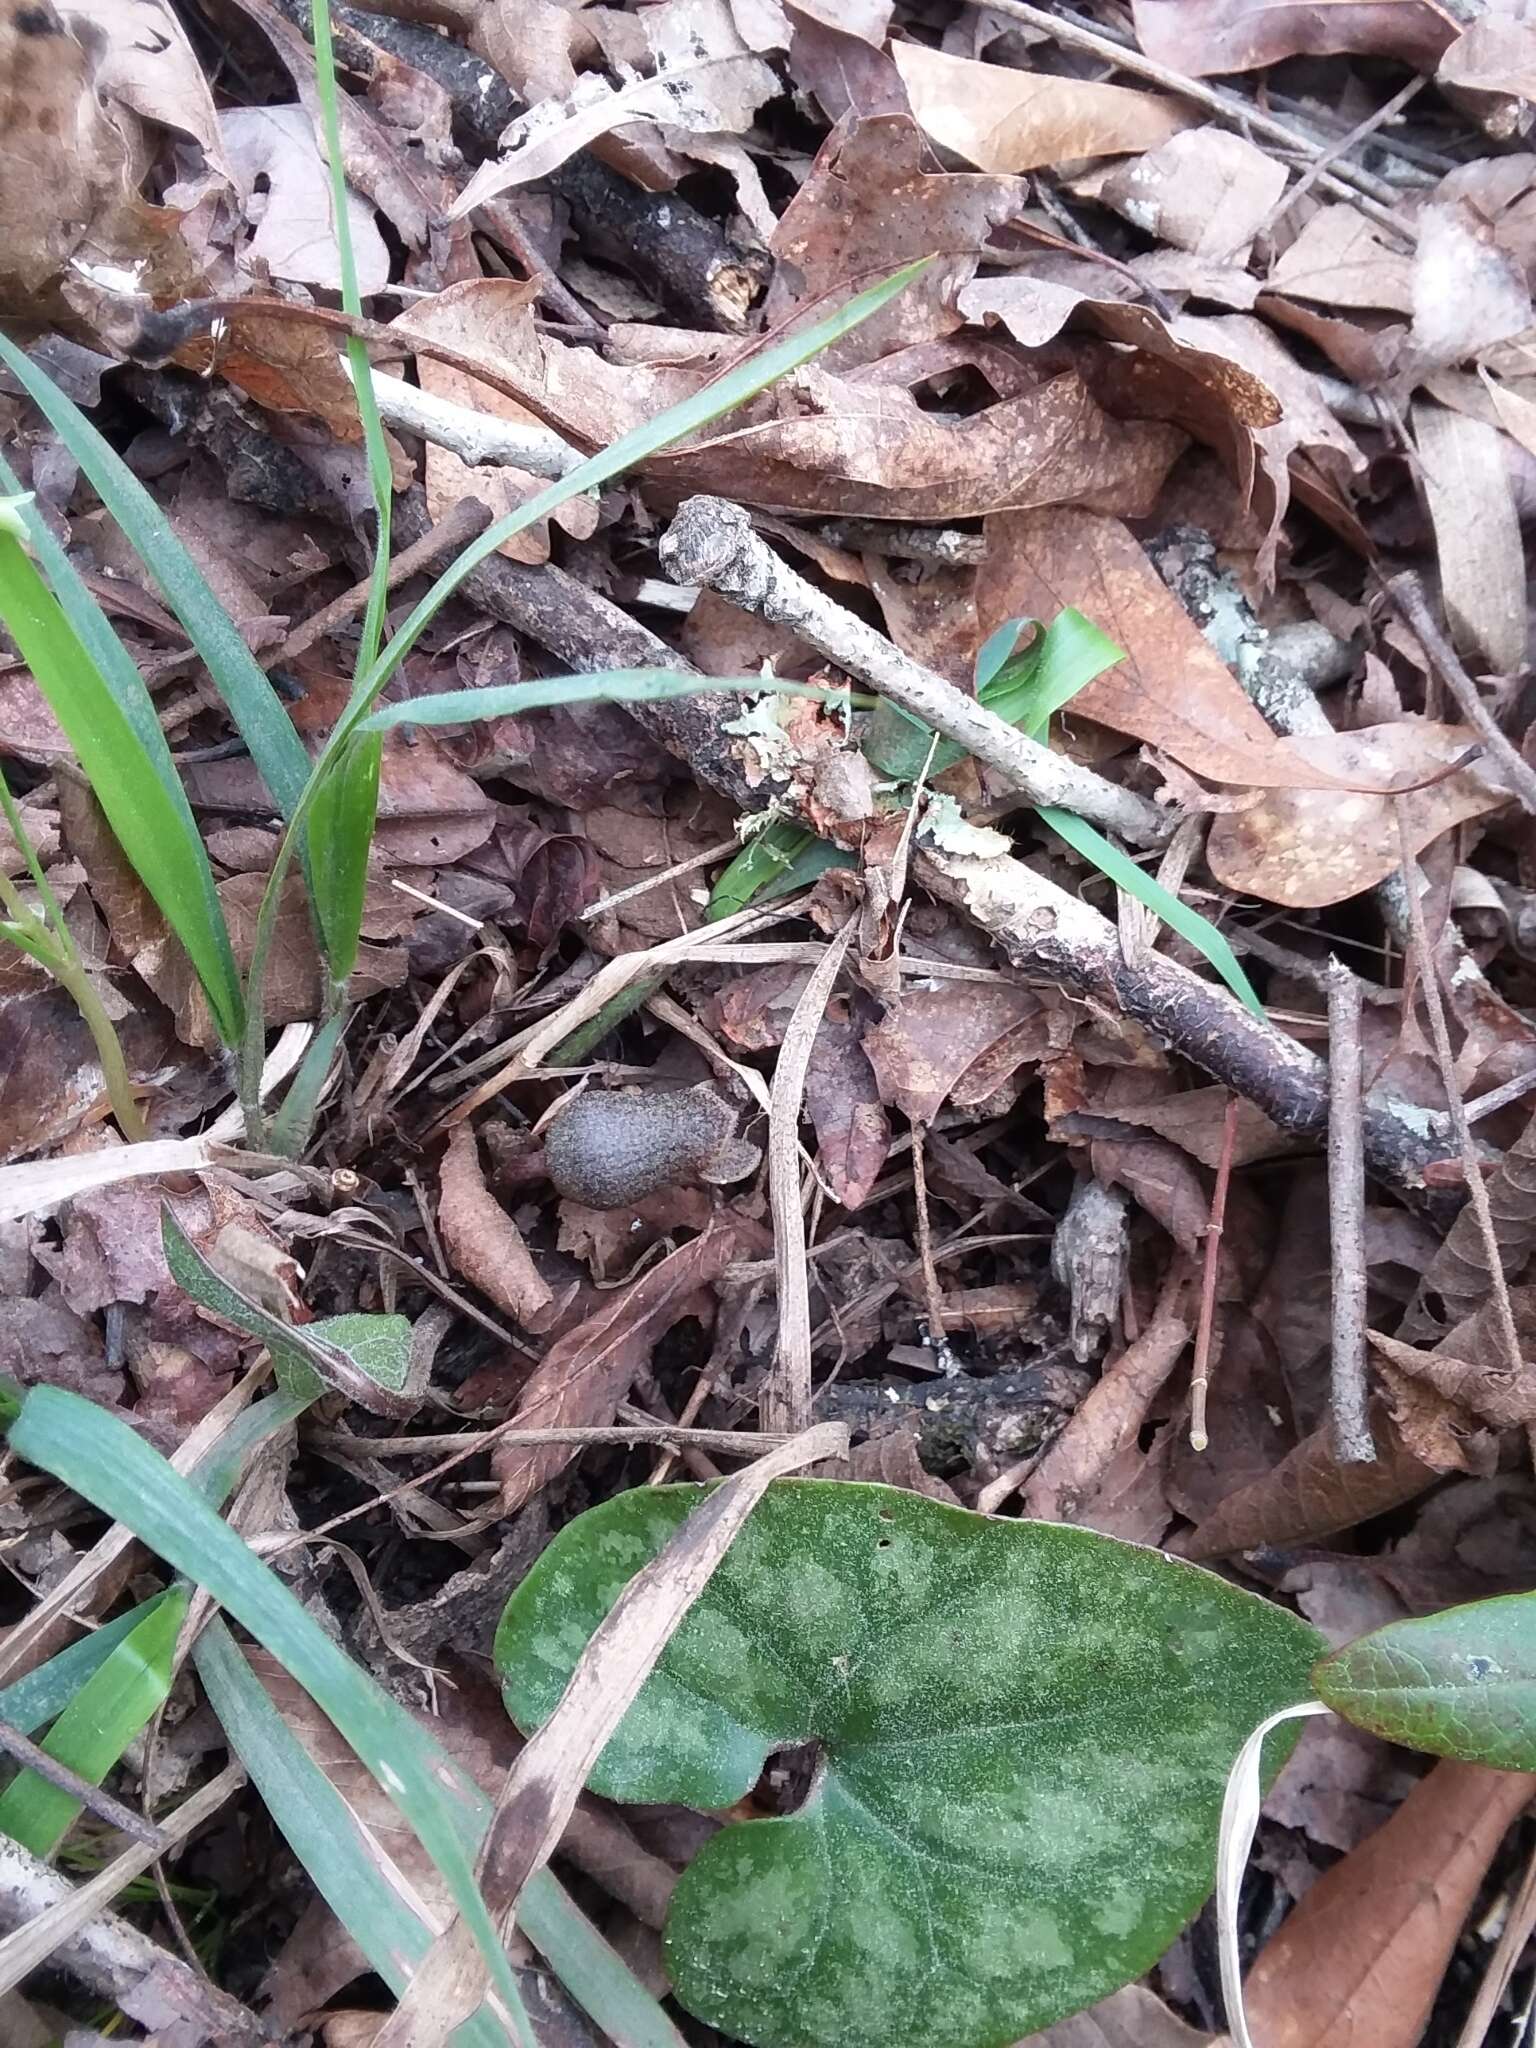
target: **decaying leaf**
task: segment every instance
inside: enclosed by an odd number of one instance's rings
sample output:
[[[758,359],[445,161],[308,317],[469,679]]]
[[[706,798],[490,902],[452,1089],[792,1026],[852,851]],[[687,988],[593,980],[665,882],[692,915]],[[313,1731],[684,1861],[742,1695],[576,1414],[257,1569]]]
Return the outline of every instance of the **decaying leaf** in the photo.
[[[456,1270],[524,1328],[535,1330],[546,1328],[554,1301],[553,1291],[541,1276],[514,1221],[486,1186],[472,1129],[466,1121],[453,1128],[441,1171],[438,1223],[445,1250]]]
[[[1187,1544],[1186,1554],[1197,1559],[1210,1559],[1269,1545],[1282,1546],[1309,1543],[1347,1529],[1416,1497],[1434,1483],[1437,1473],[1406,1449],[1391,1422],[1384,1417],[1372,1419],[1378,1458],[1371,1464],[1341,1465],[1336,1456],[1328,1424],[1310,1433],[1274,1468],[1227,1497],[1199,1526]]]
[[[1319,1879],[1259,1955],[1246,1981],[1245,1998],[1251,2032],[1267,2048],[1412,2048],[1420,2041],[1447,1962],[1499,1841],[1532,1796],[1530,1778],[1442,1761],[1437,1763],[1385,1825]]]
[[[1137,227],[1164,243],[1215,260],[1244,261],[1254,236],[1276,207],[1288,183],[1285,167],[1256,144],[1224,128],[1211,125],[1182,131],[1127,165],[1117,165],[1099,185],[1099,197]]]
[[[83,23],[97,39],[96,89],[105,99],[118,103],[142,119],[179,131],[196,139],[210,165],[221,171],[226,170],[219,122],[208,82],[181,22],[169,0],[70,0],[64,0],[62,15],[78,31]]]
[[[943,52],[914,41],[894,42],[891,53],[905,84],[916,120],[935,142],[988,172],[1020,172],[1075,159],[1134,153],[1154,148],[1189,123],[1189,114],[1175,101],[1135,89],[994,64]]]
[[[1400,1334],[1416,1339],[1470,1316],[1488,1299],[1492,1286],[1482,1234],[1476,1213],[1468,1206],[1459,1214],[1425,1272]],[[1536,1119],[1530,1119],[1486,1181],[1486,1193],[1504,1278],[1510,1282],[1521,1276],[1536,1250]]]
[[[863,1045],[879,1084],[881,1099],[899,1107],[912,1122],[927,1124],[947,1100],[963,1106],[986,1100],[1024,1062],[1039,1058],[1052,1045],[1053,1019],[1050,1007],[1022,987],[953,982],[929,990],[915,989],[890,1006],[881,1022],[864,1034]]]
[[[1396,808],[1400,805],[1415,852],[1458,823],[1490,813],[1510,801],[1508,792],[1497,784],[1484,760],[1395,798],[1365,792],[1418,782],[1464,757],[1476,742],[1471,729],[1409,719],[1296,744],[1332,786],[1271,790],[1253,807],[1216,818],[1207,845],[1208,866],[1223,886],[1290,907],[1315,907],[1342,901],[1374,885],[1401,864]]]
[[[337,289],[342,279],[334,228],[329,173],[318,148],[310,115],[301,104],[225,109],[220,118],[226,154],[252,233],[241,254],[245,263],[279,279]],[[348,189],[348,218],[360,289],[365,296],[380,290],[390,277],[389,254],[369,203]]]
[[[1391,56],[1430,72],[1459,32],[1464,18],[1454,7],[1437,5],[1435,0],[1314,0],[1164,0],[1132,0],[1137,39],[1149,57],[1191,76],[1209,76],[1267,66],[1304,51],[1308,56],[1357,52],[1374,57]]]
[[[699,1297],[738,1253],[737,1233],[729,1221],[720,1221],[613,1294],[598,1313],[561,1336],[546,1353],[524,1387],[515,1415],[520,1428],[601,1425],[611,1421],[615,1406],[645,1364],[658,1339],[681,1318],[698,1312]],[[491,1470],[500,1486],[500,1513],[512,1515],[562,1471],[576,1454],[572,1447],[502,1447],[492,1453]]]
[[[1423,469],[1423,487],[1435,533],[1443,601],[1455,644],[1476,671],[1512,675],[1524,666],[1527,635],[1525,562],[1520,525],[1502,434],[1493,427],[1425,399],[1412,405],[1412,426]]]

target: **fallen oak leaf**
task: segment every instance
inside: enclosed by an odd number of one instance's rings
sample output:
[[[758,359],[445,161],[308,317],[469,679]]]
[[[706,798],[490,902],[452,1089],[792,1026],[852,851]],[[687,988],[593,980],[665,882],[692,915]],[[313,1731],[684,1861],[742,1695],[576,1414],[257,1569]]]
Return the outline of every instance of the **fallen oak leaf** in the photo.
[[[1265,67],[1294,55],[1359,54],[1371,57],[1392,56],[1429,73],[1462,30],[1462,20],[1451,7],[1434,4],[1434,0],[1264,0],[1131,0],[1136,35],[1143,52],[1157,62],[1196,78]]]
[[[1312,787],[1270,788],[1256,805],[1219,816],[1213,823],[1206,850],[1207,865],[1223,887],[1290,908],[1318,908],[1348,899],[1374,886],[1401,865],[1398,806],[1415,853],[1456,825],[1500,809],[1512,800],[1486,759],[1467,760],[1476,736],[1467,728],[1410,718],[1391,724],[1291,742],[1293,751],[1316,771]],[[1426,761],[1440,764],[1425,776]]]
[[[1197,118],[1173,100],[1126,87],[1022,69],[947,53],[913,41],[896,41],[890,48],[918,123],[935,142],[987,171],[1017,173],[1076,159],[1138,153],[1157,147]]]
[[[554,1293],[539,1273],[516,1224],[488,1189],[480,1165],[477,1139],[468,1121],[453,1128],[440,1173],[438,1225],[445,1251],[454,1268],[523,1328],[536,1331],[547,1327],[556,1304]]]

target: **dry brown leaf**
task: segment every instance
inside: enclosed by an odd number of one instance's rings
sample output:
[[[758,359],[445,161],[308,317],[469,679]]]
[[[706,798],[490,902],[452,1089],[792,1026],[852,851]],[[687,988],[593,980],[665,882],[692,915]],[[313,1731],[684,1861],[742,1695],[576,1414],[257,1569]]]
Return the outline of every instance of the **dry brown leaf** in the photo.
[[[778,263],[765,308],[767,323],[775,330],[802,308],[815,307],[817,319],[855,293],[855,281],[926,256],[935,260],[902,294],[817,359],[826,369],[876,361],[895,348],[953,333],[964,323],[953,296],[972,276],[993,228],[1017,218],[1030,203],[1029,185],[1019,177],[934,172],[922,129],[907,115],[845,120],[832,132],[783,217],[771,247]]]
[[[1137,540],[1119,519],[1081,509],[996,515],[987,521],[988,553],[978,577],[977,615],[988,624],[1017,616],[1052,618],[1067,604],[1083,609],[1123,650],[1126,657],[1076,695],[1066,714],[1067,722],[1080,715],[1155,746],[1190,770],[1215,780],[1262,788],[1316,784],[1319,771],[1293,744],[1278,740],[1234,676],[1156,572]]]
[[[1466,1331],[1445,1340],[1430,1353],[1376,1331],[1367,1332],[1374,1348],[1399,1374],[1422,1383],[1468,1417],[1475,1417],[1493,1429],[1524,1428],[1536,1421],[1536,1389],[1513,1376],[1502,1363],[1496,1333],[1477,1328],[1485,1319],[1479,1316]],[[1494,1336],[1494,1344],[1467,1344],[1466,1336]]]
[[[835,1200],[850,1212],[863,1206],[883,1169],[890,1145],[890,1123],[880,1099],[876,1077],[857,1024],[844,998],[835,997],[822,1020],[812,1046],[805,1084],[804,1108],[817,1134],[817,1160],[820,1172]]]
[[[946,53],[917,42],[898,41],[890,47],[918,123],[935,142],[988,172],[1021,172],[1076,159],[1135,153],[1157,147],[1190,123],[1192,117],[1177,101],[1126,87],[1025,70]]]
[[[1159,242],[1211,259],[1243,263],[1254,236],[1283,196],[1288,178],[1287,168],[1259,146],[1225,128],[1209,125],[1181,132],[1129,165],[1116,165],[1099,184],[1098,198]]]
[[[1391,56],[1430,73],[1463,26],[1458,11],[1427,0],[1150,0],[1133,0],[1134,28],[1143,51],[1158,62],[1191,76],[1202,77],[1269,66],[1293,55],[1358,54],[1376,57]]]
[[[309,112],[299,103],[225,109],[220,117],[227,159],[253,232],[239,253],[242,264],[286,281],[340,289],[340,256],[334,230],[329,172],[318,148]],[[390,258],[371,205],[349,186],[347,211],[360,291],[366,298],[389,282]],[[326,343],[333,358],[337,347],[332,337]]]
[[[118,0],[64,0],[63,13],[67,21],[87,24],[99,39],[95,82],[98,92],[141,118],[193,136],[214,168],[224,170],[221,134],[209,84],[174,8],[165,0],[139,0],[130,8]]]
[[[893,9],[893,0],[850,0],[850,4],[844,4],[844,0],[786,0],[792,12],[839,33],[857,38],[876,50],[883,50]]]
[[[1139,1103],[1116,1100],[1112,1112],[1116,1119],[1152,1131],[1176,1145],[1208,1169],[1215,1170],[1226,1146],[1228,1111],[1233,1099],[1228,1089],[1213,1085],[1165,1095]],[[1232,1132],[1231,1159],[1235,1167],[1290,1154],[1299,1142],[1276,1125],[1255,1105],[1239,1098]]]
[[[563,101],[543,101],[513,123],[501,138],[502,154],[479,168],[448,212],[449,220],[458,219],[505,190],[549,175],[576,152],[616,129],[644,122],[699,135],[742,132],[749,127],[759,105],[780,91],[777,75],[762,59],[741,48],[661,65],[652,77],[630,77],[615,87],[598,73],[583,74]],[[722,7],[715,12],[728,21],[728,12]]]
[[[1440,61],[1436,80],[1454,104],[1468,108],[1493,139],[1506,142],[1530,129],[1530,103],[1536,102],[1536,29],[1528,18],[1491,11],[1467,21],[1460,37],[1448,47]]]
[[[1132,1984],[1085,2011],[1057,2023],[1045,2031],[1016,2044],[1014,2048],[1222,2048],[1217,2039],[1183,2023],[1147,1988]]]
[[[543,360],[532,319],[539,284],[499,278],[478,278],[452,285],[413,306],[395,322],[407,349],[413,337],[442,343],[485,363],[503,376],[536,381],[542,374]],[[467,465],[459,457],[429,441],[425,453],[425,485],[430,515],[437,520],[462,496],[476,496],[498,519],[547,486],[544,479],[506,465]],[[504,394],[422,353],[416,357],[418,382],[430,395],[518,424],[534,424],[537,416]],[[545,520],[502,543],[501,552],[514,560],[538,564],[549,558],[549,524]],[[581,540],[596,530],[600,510],[593,495],[583,494],[567,501],[556,516],[562,528]]]
[[[1414,310],[1414,268],[1412,258],[1382,230],[1353,208],[1342,204],[1323,207],[1311,217],[1271,269],[1269,290],[1332,307],[1379,309],[1410,316]]]
[[[1424,1274],[1400,1334],[1416,1338],[1472,1315],[1488,1299],[1492,1284],[1481,1229],[1470,1204],[1461,1211]],[[1518,1279],[1536,1253],[1536,1117],[1532,1117],[1486,1181],[1486,1194],[1504,1279]]]
[[[9,312],[46,317],[61,278],[71,266],[88,294],[95,279],[130,275],[139,290],[178,298],[191,284],[190,267],[178,235],[179,215],[150,205],[139,196],[126,139],[99,102],[94,85],[95,61],[65,26],[51,0],[0,14],[0,304]]]
[[[1417,2048],[1461,1928],[1504,1833],[1531,1799],[1532,1779],[1442,1760],[1434,1765],[1388,1822],[1320,1878],[1261,1952],[1246,1981],[1245,1999],[1251,2031],[1268,2048]]]
[[[716,1280],[739,1251],[737,1231],[728,1219],[716,1223],[627,1286],[616,1290],[598,1313],[557,1339],[536,1368],[519,1399],[515,1420],[524,1428],[606,1424],[661,1336],[683,1317],[698,1313],[698,1295]],[[570,1447],[503,1447],[492,1453],[491,1470],[500,1487],[499,1512],[513,1514],[562,1471],[576,1453]]]
[[[466,1121],[453,1128],[441,1167],[438,1224],[445,1252],[456,1271],[521,1326],[536,1331],[547,1326],[554,1299],[553,1291],[540,1275],[516,1224],[486,1186],[474,1131]]]
[[[1430,401],[1415,401],[1410,416],[1420,458],[1423,487],[1434,530],[1442,599],[1455,645],[1476,672],[1512,675],[1524,667],[1527,638],[1527,582],[1523,542],[1503,434],[1494,427]]]
[[[1396,808],[1400,804],[1415,853],[1458,824],[1503,807],[1510,795],[1493,782],[1484,761],[1396,798],[1366,792],[1423,779],[1463,755],[1476,741],[1471,729],[1410,718],[1395,723],[1293,743],[1317,772],[1321,788],[1270,789],[1254,807],[1215,818],[1206,847],[1207,865],[1223,887],[1289,907],[1320,907],[1341,901],[1372,887],[1401,864]]]
[[[1024,1515],[1050,1521],[1075,1520],[1082,1506],[1092,1497],[1117,1455],[1135,1442],[1153,1403],[1183,1356],[1193,1327],[1185,1314],[1165,1314],[1154,1317],[1136,1340],[1105,1366],[1099,1379],[1026,1481],[1020,1496]]]
[[[889,1006],[882,1021],[864,1034],[863,1045],[879,1086],[881,1100],[895,1105],[913,1122],[928,1124],[947,1100],[963,1107],[986,1099],[1018,1066],[1041,1057],[1053,1044],[1053,1018],[1050,1009],[1033,993],[1016,985],[949,982],[935,988],[910,990]]]
[[[855,1480],[896,1486],[954,1506],[962,1505],[951,1487],[925,1470],[921,1462],[915,1433],[896,1422],[852,1448],[845,1463],[833,1468],[829,1476],[845,1476]],[[946,1297],[946,1307],[950,1306],[952,1297]]]
[[[1373,1413],[1372,1423],[1378,1458],[1373,1464],[1344,1466],[1338,1462],[1327,1423],[1301,1440],[1279,1465],[1224,1499],[1199,1525],[1185,1547],[1185,1555],[1199,1561],[1257,1548],[1311,1543],[1354,1526],[1420,1495],[1440,1475],[1407,1451],[1389,1417]]]

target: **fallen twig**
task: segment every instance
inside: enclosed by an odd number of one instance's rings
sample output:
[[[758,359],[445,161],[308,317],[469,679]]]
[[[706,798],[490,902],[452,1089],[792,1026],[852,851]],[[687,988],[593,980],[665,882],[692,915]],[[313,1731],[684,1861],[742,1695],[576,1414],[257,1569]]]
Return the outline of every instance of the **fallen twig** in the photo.
[[[1190,1447],[1198,1453],[1208,1448],[1207,1403],[1221,1247],[1232,1166],[1236,1129],[1237,1097],[1230,1095],[1225,1106],[1221,1146],[1208,1224],[1205,1233],[1200,1310],[1191,1380]]]
[[[586,458],[550,428],[532,419],[516,421],[453,402],[375,369],[372,379],[376,403],[385,425],[414,434],[450,452],[469,465],[510,465],[542,477],[560,478]]]
[[[1517,1382],[1524,1377],[1524,1361],[1504,1273],[1497,1233],[1479,1160],[1458,1083],[1434,955],[1429,943],[1420,892],[1423,878],[1412,849],[1404,806],[1400,798],[1395,804],[1410,927],[1419,967],[1419,982],[1431,1027],[1431,1038],[1447,1099],[1450,1119],[1460,1155],[1469,1202],[1482,1241],[1504,1367]]]
[[[772,623],[787,626],[853,676],[871,684],[901,708],[954,741],[1001,774],[1033,803],[1073,811],[1141,847],[1162,844],[1176,821],[1152,803],[1030,739],[942,677],[906,655],[879,632],[836,603],[779,558],[755,532],[746,510],[724,499],[699,495],[684,502],[658,548],[662,565],[674,581],[704,585]]]
[[[1526,811],[1536,816],[1536,772],[1498,724],[1435,617],[1422,584],[1413,572],[1404,572],[1383,583],[1384,592],[1418,640],[1436,675],[1450,692],[1464,718],[1475,729]],[[1426,956],[1424,970],[1427,976],[1431,969]]]
[[[1335,958],[1330,960],[1327,976],[1329,1031],[1330,1107],[1328,1157],[1332,1292],[1332,1330],[1330,1408],[1335,1451],[1341,1464],[1371,1463],[1377,1457],[1368,1417],[1366,1329],[1366,1281],[1364,1235],[1365,1179],[1361,1131],[1362,1069],[1362,991],[1359,979]]]

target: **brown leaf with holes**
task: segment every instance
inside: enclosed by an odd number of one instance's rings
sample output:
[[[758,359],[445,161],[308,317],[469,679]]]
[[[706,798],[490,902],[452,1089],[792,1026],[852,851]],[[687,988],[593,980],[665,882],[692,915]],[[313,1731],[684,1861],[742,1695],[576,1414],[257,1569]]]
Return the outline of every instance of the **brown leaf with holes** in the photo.
[[[1401,1374],[1423,1383],[1446,1401],[1495,1429],[1522,1428],[1536,1422],[1536,1392],[1523,1375],[1517,1378],[1500,1360],[1498,1353],[1465,1344],[1465,1335],[1455,1348],[1473,1355],[1452,1355],[1450,1339],[1430,1353],[1373,1330],[1367,1333],[1373,1348]],[[1484,1318],[1475,1318],[1465,1334],[1472,1334]]]
[[[722,1220],[609,1296],[603,1309],[556,1340],[526,1383],[514,1416],[521,1428],[600,1426],[611,1422],[616,1405],[645,1366],[657,1341],[680,1320],[703,1312],[700,1298],[740,1252],[738,1232],[729,1219]],[[492,1452],[491,1470],[500,1487],[499,1513],[512,1515],[561,1472],[578,1453],[574,1446],[502,1446]]]
[[[1327,1423],[1307,1436],[1274,1468],[1227,1497],[1198,1526],[1185,1547],[1185,1555],[1200,1561],[1251,1549],[1312,1543],[1357,1525],[1417,1497],[1433,1484],[1439,1473],[1409,1452],[1388,1416],[1374,1411],[1371,1420],[1378,1457],[1372,1464],[1342,1465],[1337,1459]]]
[[[1246,1980],[1245,1997],[1250,2030],[1270,2048],[1418,2048],[1454,1947],[1503,1834],[1529,1803],[1534,1781],[1528,1776],[1443,1761],[1435,1763],[1389,1821],[1319,1879],[1260,1953]]]
[[[466,1121],[454,1126],[441,1167],[438,1224],[445,1251],[455,1270],[521,1326],[534,1332],[547,1326],[556,1297],[537,1269],[517,1226],[486,1185],[474,1132]]]
[[[1469,1205],[1460,1212],[1424,1274],[1400,1333],[1411,1338],[1419,1338],[1472,1314],[1487,1298],[1493,1285],[1478,1219]],[[1536,1251],[1536,1116],[1532,1116],[1485,1183],[1503,1277],[1513,1281],[1525,1270]],[[1432,1312],[1430,1298],[1438,1296],[1441,1306]]]
[[[1052,1015],[1047,1005],[1032,992],[1013,985],[948,982],[932,989],[911,989],[888,1007],[882,1021],[864,1033],[863,1047],[875,1074],[881,1100],[898,1108],[913,1122],[928,1124],[947,1100],[963,1107],[984,1100],[1023,1063],[1040,1058],[1052,1045]]]
[[[804,1090],[805,1112],[816,1130],[818,1167],[835,1200],[850,1212],[859,1209],[868,1198],[884,1167],[892,1133],[860,1026],[844,998],[834,996],[818,1028],[811,1049]]]
[[[1394,871],[1402,862],[1397,816],[1400,805],[1413,852],[1419,852],[1457,825],[1504,807],[1511,800],[1484,759],[1394,799],[1367,790],[1421,781],[1459,759],[1477,743],[1470,728],[1407,717],[1398,722],[1296,743],[1328,781],[1323,787],[1271,789],[1254,806],[1215,818],[1205,852],[1212,875],[1226,888],[1290,908],[1323,907],[1362,893]]]
[[[1077,159],[1151,151],[1192,122],[1190,112],[1176,100],[1129,87],[980,61],[903,39],[892,44],[891,52],[918,123],[934,142],[985,171],[1018,173]]]

